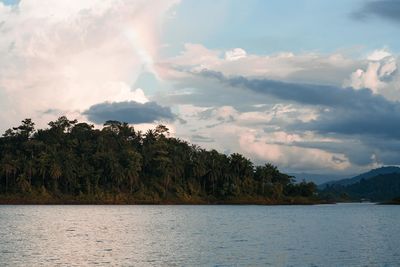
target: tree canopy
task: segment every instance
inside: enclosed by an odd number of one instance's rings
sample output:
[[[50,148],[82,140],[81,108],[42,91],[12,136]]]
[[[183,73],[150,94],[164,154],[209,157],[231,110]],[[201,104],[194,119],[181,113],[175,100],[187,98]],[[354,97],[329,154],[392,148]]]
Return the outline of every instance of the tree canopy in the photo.
[[[49,128],[36,130],[31,119],[24,119],[20,126],[7,130],[0,139],[0,195],[7,200],[17,196],[28,201],[39,202],[44,199],[49,202],[66,199],[94,203],[231,203],[238,202],[271,203],[290,202],[314,198],[316,189],[313,183],[294,183],[293,178],[279,171],[276,166],[268,163],[261,166],[255,166],[249,159],[238,153],[227,155],[220,153],[215,150],[208,151],[177,138],[170,137],[168,128],[162,124],[144,133],[137,131],[129,124],[117,121],[106,121],[102,129],[95,129],[93,125],[75,120],[70,120],[64,116],[55,121],[49,122]]]

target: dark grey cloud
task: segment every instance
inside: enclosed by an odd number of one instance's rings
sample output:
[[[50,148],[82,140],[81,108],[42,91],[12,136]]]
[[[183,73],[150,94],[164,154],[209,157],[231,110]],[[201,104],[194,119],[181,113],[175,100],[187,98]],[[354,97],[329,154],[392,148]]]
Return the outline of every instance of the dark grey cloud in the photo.
[[[109,103],[111,102],[100,103],[92,106],[87,110],[83,114],[87,116],[89,120],[95,123],[101,124],[108,120],[116,120],[120,121],[134,124],[143,123],[150,123],[161,120],[165,120],[169,121],[175,119],[175,115],[171,111],[170,107],[164,107],[159,105],[155,102],[148,102],[143,104],[133,101],[126,101],[124,102],[117,102]]]
[[[351,106],[349,105],[362,106],[371,102],[388,102],[382,96],[374,95],[371,90],[367,89],[354,90],[353,88],[340,88],[333,86],[311,84],[291,83],[266,79],[252,79],[241,76],[227,77],[219,72],[204,70],[199,75],[208,78],[213,78],[229,86],[245,88],[257,93],[270,95],[287,101],[291,101],[303,104],[312,105],[337,106]]]
[[[400,104],[388,102],[386,103],[377,104],[374,106],[370,106],[367,104],[362,108],[355,108],[351,106],[344,108],[339,108],[330,110],[320,113],[318,119],[295,126],[301,129],[306,129],[325,134],[332,133],[337,133],[351,135],[371,135],[385,138],[400,139]]]
[[[400,0],[380,0],[376,1],[369,1],[365,2],[361,9],[351,15],[357,19],[365,19],[372,16],[375,16],[393,21],[399,23],[400,23]]]
[[[225,85],[242,88],[256,93],[262,95],[269,95],[284,101],[313,106],[323,107],[317,119],[306,123],[299,121],[295,124],[289,126],[289,130],[295,131],[298,130],[309,130],[324,134],[334,133],[348,135],[369,135],[395,139],[400,139],[400,103],[387,100],[387,99],[380,95],[373,94],[371,90],[365,89],[356,90],[352,88],[341,88],[332,86],[309,84],[290,83],[266,79],[250,79],[242,76],[232,77],[227,77],[218,72],[210,71],[203,71],[197,74],[207,78],[214,79]]]

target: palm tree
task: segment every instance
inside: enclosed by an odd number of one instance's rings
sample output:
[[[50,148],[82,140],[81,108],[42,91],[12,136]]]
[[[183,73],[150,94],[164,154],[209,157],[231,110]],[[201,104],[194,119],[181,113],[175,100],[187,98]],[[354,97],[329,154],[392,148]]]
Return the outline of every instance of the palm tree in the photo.
[[[142,135],[140,131],[136,132],[130,124],[117,121],[107,121],[102,130],[95,129],[93,125],[71,121],[61,116],[58,120],[49,123],[50,129],[40,129],[34,133],[34,123],[29,119],[22,121],[22,125],[8,130],[0,139],[0,178],[2,194],[41,188],[61,197],[65,194],[77,195],[82,194],[106,197],[110,194],[132,194],[140,187],[151,196],[167,198],[170,192],[176,192],[178,196],[187,197],[191,195],[197,197],[234,198],[240,195],[249,196],[281,198],[294,195],[312,196],[315,188],[309,184],[294,185],[291,177],[282,173],[274,166],[270,164],[254,167],[250,160],[239,154],[235,153],[228,156],[215,150],[207,151],[197,146],[169,136],[169,131],[166,126],[160,125]]]
[[[10,175],[14,174],[15,176],[16,171],[16,167],[15,162],[9,154],[5,154],[2,159],[1,164],[1,169],[5,176],[5,191],[7,194],[8,190],[9,184],[9,179]]]
[[[139,174],[141,170],[141,164],[142,158],[140,154],[134,151],[129,151],[128,157],[129,161],[128,165],[126,169],[126,176],[128,179],[129,183],[130,193],[134,192],[133,191],[133,187],[137,184],[139,178]]]
[[[48,168],[50,159],[48,154],[44,152],[42,152],[38,158],[38,171],[41,176],[42,180],[42,185],[44,189],[46,187],[45,180],[46,176],[48,173]]]
[[[50,173],[49,171],[50,176],[53,180],[53,190],[57,190],[58,186],[58,180],[62,175],[62,170],[60,164],[59,165],[56,161],[52,161],[50,167]]]

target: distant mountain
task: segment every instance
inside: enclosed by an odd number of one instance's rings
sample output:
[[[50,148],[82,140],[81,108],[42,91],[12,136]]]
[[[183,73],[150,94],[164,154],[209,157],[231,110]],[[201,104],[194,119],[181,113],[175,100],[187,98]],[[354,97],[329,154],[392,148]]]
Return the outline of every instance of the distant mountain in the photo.
[[[333,185],[338,186],[346,186],[354,184],[362,180],[363,179],[368,179],[376,176],[381,175],[396,173],[400,173],[400,169],[399,167],[391,166],[386,166],[388,167],[383,167],[375,169],[372,170],[354,177],[345,179],[337,180],[333,180],[322,184],[318,186],[319,189],[323,189],[327,187],[328,185],[331,186]]]
[[[320,174],[300,173],[289,173],[289,175],[294,176],[296,181],[296,182],[300,182],[304,180],[308,182],[313,182],[318,185],[328,182],[328,181],[339,180],[349,177],[349,175],[327,174]]]
[[[376,176],[372,177],[366,176],[368,178],[362,178],[356,182],[351,184],[344,185],[336,184],[328,186],[320,192],[320,196],[324,198],[339,201],[359,201],[363,199],[373,201],[389,201],[396,198],[400,198],[400,173],[393,172],[386,174],[380,174]]]

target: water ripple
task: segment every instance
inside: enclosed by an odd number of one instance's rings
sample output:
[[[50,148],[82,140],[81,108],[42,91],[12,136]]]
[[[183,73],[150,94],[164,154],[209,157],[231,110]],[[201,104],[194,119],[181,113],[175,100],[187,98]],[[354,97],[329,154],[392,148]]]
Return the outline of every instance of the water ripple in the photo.
[[[363,204],[348,204],[342,205],[308,206],[107,206],[0,206],[0,266],[80,266],[85,265],[108,266],[257,266],[396,266],[400,261],[400,232],[397,225],[400,220],[400,208],[395,206],[379,206]]]

